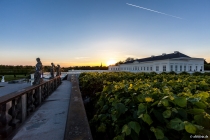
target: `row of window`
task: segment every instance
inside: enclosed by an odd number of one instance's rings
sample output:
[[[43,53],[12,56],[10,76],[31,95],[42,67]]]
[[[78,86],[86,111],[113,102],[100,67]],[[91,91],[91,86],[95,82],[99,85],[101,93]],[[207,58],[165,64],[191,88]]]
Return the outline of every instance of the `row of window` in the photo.
[[[182,67],[183,66],[179,66],[179,72],[180,71],[186,71],[186,66]],[[173,66],[172,64],[170,67],[171,72],[172,71],[174,71]],[[175,67],[175,71],[178,71],[178,66],[176,64]],[[199,70],[197,65],[194,70],[194,71],[198,71]],[[192,71],[192,66],[189,66],[189,69],[187,70]],[[200,68],[200,71],[202,71],[203,67],[202,69],[202,65]]]
[[[136,67],[131,68],[133,67],[129,67],[117,68],[111,68],[111,70],[131,70],[140,71],[138,70],[145,71],[150,71],[148,70],[152,71],[154,69],[151,67],[140,67],[134,66]],[[170,71],[186,71],[186,66],[182,67],[184,66],[179,66],[178,68],[178,65],[175,65],[175,69],[174,70],[174,65],[171,65],[170,67]],[[163,71],[166,71],[166,65],[163,65]],[[198,66],[196,66],[194,70],[194,71],[198,71]],[[156,66],[156,71],[159,71],[159,66]],[[189,66],[189,71],[192,71],[192,66]],[[200,71],[202,71],[202,67],[201,65]]]

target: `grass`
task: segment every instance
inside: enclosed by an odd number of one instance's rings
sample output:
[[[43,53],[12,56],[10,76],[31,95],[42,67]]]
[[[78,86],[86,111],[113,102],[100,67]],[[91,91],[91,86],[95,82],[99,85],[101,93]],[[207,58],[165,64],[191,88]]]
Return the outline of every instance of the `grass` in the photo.
[[[15,75],[4,75],[5,82],[12,81],[12,80],[16,80],[28,78],[28,76],[22,75],[16,75],[16,77],[13,76]],[[1,77],[0,80],[2,79]]]

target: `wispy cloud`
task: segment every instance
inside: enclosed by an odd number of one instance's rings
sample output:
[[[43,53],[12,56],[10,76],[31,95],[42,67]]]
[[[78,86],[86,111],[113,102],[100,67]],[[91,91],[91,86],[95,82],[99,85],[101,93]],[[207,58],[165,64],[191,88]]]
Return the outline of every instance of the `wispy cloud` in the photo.
[[[146,10],[157,13],[168,16],[175,17],[173,18],[183,19],[183,18],[176,16],[171,15],[161,12],[150,9],[143,7],[142,7],[135,5],[127,3],[125,4],[132,6]]]
[[[129,55],[125,55],[126,58],[131,57],[131,58],[135,58],[137,56],[133,55],[131,55],[127,54]]]
[[[86,59],[90,57],[88,57],[75,57],[75,59]]]

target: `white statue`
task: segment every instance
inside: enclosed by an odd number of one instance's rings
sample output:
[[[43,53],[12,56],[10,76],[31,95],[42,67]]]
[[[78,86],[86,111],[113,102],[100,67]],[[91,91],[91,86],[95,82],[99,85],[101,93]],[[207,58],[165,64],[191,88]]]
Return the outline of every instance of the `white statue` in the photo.
[[[4,76],[3,74],[1,82],[5,82],[4,77]]]

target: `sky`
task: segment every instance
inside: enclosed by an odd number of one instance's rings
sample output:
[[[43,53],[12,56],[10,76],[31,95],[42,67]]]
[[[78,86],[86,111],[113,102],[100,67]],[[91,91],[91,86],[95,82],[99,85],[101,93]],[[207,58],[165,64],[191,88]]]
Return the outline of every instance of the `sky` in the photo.
[[[125,60],[127,57],[140,58],[150,57],[152,55],[160,55],[163,53],[171,53],[178,51],[192,57],[203,58],[210,62],[210,0],[0,0],[0,65],[35,65],[37,56],[40,58],[43,65],[58,64],[62,67],[77,66],[100,66],[101,64],[105,66],[112,63]],[[131,5],[140,6],[135,7]],[[133,5],[125,4],[128,3]]]

